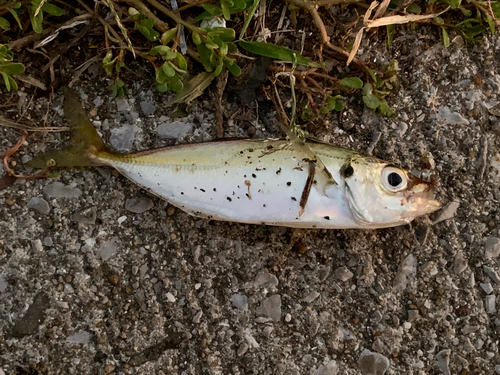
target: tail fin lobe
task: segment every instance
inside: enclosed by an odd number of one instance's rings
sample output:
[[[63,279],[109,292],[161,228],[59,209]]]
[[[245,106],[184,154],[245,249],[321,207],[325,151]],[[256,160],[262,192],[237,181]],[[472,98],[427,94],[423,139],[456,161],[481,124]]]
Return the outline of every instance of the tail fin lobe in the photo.
[[[93,155],[107,151],[107,149],[97,132],[92,123],[88,118],[75,92],[67,86],[62,89],[65,98],[63,106],[67,122],[72,131],[71,144],[69,148],[64,150],[52,150],[39,155],[29,162],[28,166],[35,168],[44,168],[49,160],[53,159],[57,167],[88,167],[96,164],[93,160]]]

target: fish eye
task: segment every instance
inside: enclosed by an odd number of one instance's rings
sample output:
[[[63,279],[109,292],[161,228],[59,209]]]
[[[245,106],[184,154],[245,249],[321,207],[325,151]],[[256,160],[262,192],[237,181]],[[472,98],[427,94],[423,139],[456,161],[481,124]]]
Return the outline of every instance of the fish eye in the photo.
[[[384,187],[388,190],[392,192],[396,192],[405,189],[407,185],[407,180],[406,173],[400,169],[393,167],[389,166],[383,169],[382,176],[382,182]]]

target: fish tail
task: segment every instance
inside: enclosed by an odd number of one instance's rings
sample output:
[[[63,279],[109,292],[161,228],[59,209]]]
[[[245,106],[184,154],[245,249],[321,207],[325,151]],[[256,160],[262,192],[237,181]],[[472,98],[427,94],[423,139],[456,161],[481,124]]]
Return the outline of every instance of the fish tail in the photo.
[[[43,168],[50,163],[54,164],[58,167],[86,167],[104,164],[99,161],[97,155],[110,153],[100,137],[92,123],[88,118],[75,92],[67,86],[63,88],[64,99],[63,106],[67,123],[72,132],[70,148],[62,150],[51,150],[35,157],[28,165],[33,168]]]

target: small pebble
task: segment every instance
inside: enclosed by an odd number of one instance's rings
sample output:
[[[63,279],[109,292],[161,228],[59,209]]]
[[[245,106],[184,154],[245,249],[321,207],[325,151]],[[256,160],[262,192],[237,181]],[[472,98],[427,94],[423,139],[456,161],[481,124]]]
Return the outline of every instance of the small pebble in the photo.
[[[268,270],[264,269],[263,271],[258,274],[254,282],[254,287],[262,287],[260,286],[269,287],[277,287],[279,282],[276,276],[272,274],[270,274]]]
[[[166,293],[166,297],[168,301],[168,302],[173,303],[177,300],[176,299],[174,295],[172,293],[168,292]]]
[[[120,224],[122,224],[125,220],[126,222],[127,216],[123,215],[125,216],[122,216],[117,219],[117,223]]]
[[[398,269],[398,273],[397,273],[393,283],[393,287],[394,291],[402,291],[406,289],[407,284],[408,280],[408,276],[416,274],[417,258],[413,254],[409,254],[402,262]]]
[[[121,152],[126,152],[131,150],[133,146],[135,139],[135,134],[141,129],[134,125],[124,125],[119,128],[115,128],[111,129],[111,135],[109,139],[109,142],[114,149]]]
[[[496,296],[494,295],[487,295],[485,299],[485,310],[488,314],[492,314],[496,313]]]
[[[248,351],[249,347],[250,346],[246,343],[242,343],[244,344],[241,344],[237,351],[237,356],[239,357],[243,355]]]
[[[135,213],[140,214],[152,208],[154,205],[152,200],[148,198],[142,197],[138,198],[135,198],[127,199],[125,203],[125,209],[131,212]]]
[[[240,294],[233,294],[231,298],[233,304],[237,309],[241,310],[246,311],[248,307],[248,300],[247,296]]]
[[[53,245],[53,241],[51,237],[45,237],[42,242],[43,245],[49,247]]]
[[[119,275],[117,274],[111,274],[108,278],[109,282],[113,285],[117,285],[119,283],[120,279]]]
[[[177,121],[170,122],[164,123],[158,126],[157,131],[160,138],[165,139],[176,139],[183,138],[194,128],[194,124],[187,122]],[[158,120],[162,121],[169,120],[163,116]]]
[[[443,374],[444,375],[451,375],[451,373],[449,367],[450,356],[451,352],[449,349],[445,349],[436,354],[436,359],[438,367],[440,368]]]
[[[468,125],[471,123],[470,122],[457,112],[452,112],[449,107],[445,106],[443,106],[438,109],[438,115],[445,124],[450,125]]]
[[[111,259],[118,250],[118,243],[116,238],[112,238],[112,239],[102,243],[97,251],[97,255],[104,261]]]
[[[354,275],[348,268],[344,266],[345,267],[340,267],[335,270],[334,272],[334,276],[339,280],[343,282],[344,282],[352,278]]]
[[[449,203],[439,212],[438,218],[437,216],[436,220],[432,224],[436,224],[442,221],[444,221],[454,217],[461,203],[454,201]]]
[[[337,375],[339,372],[339,367],[335,360],[330,360],[326,365],[322,365],[318,367],[318,368],[314,373],[314,375]]]
[[[66,339],[67,342],[73,344],[84,344],[89,342],[92,337],[92,334],[86,331],[79,331],[70,336]]]
[[[480,283],[481,288],[485,291],[486,294],[491,294],[493,291],[494,290],[491,284],[492,283]]]
[[[366,349],[361,353],[358,363],[358,366],[361,372],[366,375],[384,375],[389,368],[390,364],[389,359],[383,355]]]
[[[483,269],[486,275],[492,279],[495,283],[500,284],[500,278],[497,272],[492,268],[488,266],[484,265],[483,264]]]
[[[495,258],[499,257],[500,253],[500,239],[495,237],[489,237],[485,242],[485,258],[488,259]]]
[[[82,195],[82,191],[80,189],[66,185],[60,182],[55,182],[44,186],[43,191],[48,197],[57,199],[64,198],[71,199],[78,198]]]
[[[34,197],[32,198],[31,198],[27,205],[29,209],[32,209],[43,215],[45,215],[49,213],[50,212],[50,208],[48,203],[45,199],[38,197]]]
[[[309,293],[303,298],[304,303],[305,302],[308,303],[314,302],[313,301],[320,296],[320,293],[316,292],[318,291],[313,291]]]
[[[263,315],[272,319],[275,321],[279,321],[281,317],[281,296],[277,294],[272,296],[261,301],[260,306],[256,310],[257,314]]]
[[[97,211],[96,207],[91,207],[80,211],[76,213],[71,216],[71,220],[82,224],[93,225],[95,224],[97,216]]]
[[[193,320],[193,323],[197,324],[201,322],[201,319],[203,314],[202,310],[199,310],[194,316],[192,322]]]

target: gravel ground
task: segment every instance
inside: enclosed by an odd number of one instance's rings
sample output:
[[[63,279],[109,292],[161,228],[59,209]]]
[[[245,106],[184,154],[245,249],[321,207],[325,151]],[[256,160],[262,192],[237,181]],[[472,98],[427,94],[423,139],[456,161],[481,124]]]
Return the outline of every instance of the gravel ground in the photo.
[[[332,117],[319,136],[323,140],[377,155],[437,181],[439,198],[445,209],[405,227],[369,231],[351,230],[309,231],[300,244],[283,257],[292,240],[292,229],[216,222],[193,218],[142,190],[108,168],[64,170],[40,181],[19,180],[0,192],[0,374],[411,374],[500,374],[499,336],[500,239],[500,118],[492,114],[500,100],[500,38],[491,35],[475,46],[467,46],[457,37],[447,49],[435,38],[421,38],[415,32],[397,35],[390,54],[382,43],[363,42],[360,57],[381,63],[397,58],[400,66],[400,83],[390,101],[397,114],[391,119],[379,117],[359,104],[359,98],[348,101],[341,117]],[[206,95],[188,110],[188,117],[172,118],[163,96],[149,91],[151,81],[133,85],[128,100],[108,98],[102,76],[92,78],[92,69],[74,85],[89,115],[108,143],[122,151],[142,150],[177,141],[181,143],[214,139],[213,104]],[[59,95],[50,104],[46,98],[33,99],[22,92],[19,108],[8,115],[24,112],[38,121],[47,113],[47,124],[63,124]],[[15,157],[17,170],[38,151],[62,146],[67,134],[32,136]],[[1,129],[0,149],[11,147],[19,136],[11,130]],[[249,128],[260,137],[269,133],[252,111]],[[246,135],[237,119],[227,124],[227,136]],[[236,104],[227,103],[226,110],[231,114]]]

